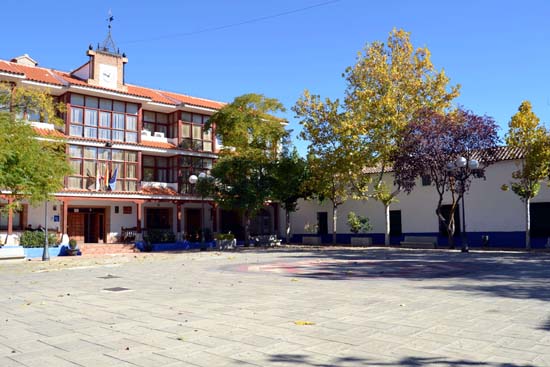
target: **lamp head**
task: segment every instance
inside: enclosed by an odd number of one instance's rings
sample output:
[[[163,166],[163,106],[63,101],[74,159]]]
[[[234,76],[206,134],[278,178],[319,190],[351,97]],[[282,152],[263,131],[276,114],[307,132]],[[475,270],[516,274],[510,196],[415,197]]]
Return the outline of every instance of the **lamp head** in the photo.
[[[469,169],[474,170],[478,168],[479,166],[479,162],[477,160],[473,159],[469,161],[468,164]]]
[[[202,173],[199,173],[198,177],[199,179],[203,179],[207,177],[206,173],[204,172],[200,172]]]
[[[462,157],[457,158],[456,162],[455,163],[458,168],[462,168],[466,167],[467,163],[467,159],[461,156]]]
[[[197,180],[198,182],[198,177],[195,175],[191,175],[188,180],[190,184],[196,184]]]

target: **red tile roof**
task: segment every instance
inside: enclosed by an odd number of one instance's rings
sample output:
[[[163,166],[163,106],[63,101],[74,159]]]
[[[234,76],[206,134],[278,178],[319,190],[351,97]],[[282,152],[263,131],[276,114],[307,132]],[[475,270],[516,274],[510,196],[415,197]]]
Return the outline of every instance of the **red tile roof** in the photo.
[[[147,141],[142,140],[140,144],[140,145],[150,147],[157,148],[170,149],[174,149],[177,147],[173,144],[165,142]]]
[[[36,127],[33,127],[34,131],[38,134],[42,136],[60,138],[65,138],[66,136],[61,132],[57,130],[53,129],[48,129]]]
[[[127,84],[127,91],[112,89],[90,84],[86,81],[72,76],[70,73],[41,67],[35,67],[23,65],[4,60],[0,60],[0,72],[4,72],[20,76],[25,76],[26,80],[58,86],[67,86],[74,85],[108,91],[138,97],[147,98],[154,102],[177,106],[183,103],[204,108],[219,109],[223,107],[226,103],[170,92],[157,90],[139,86]]]
[[[142,187],[141,192],[142,194],[149,195],[168,195],[170,196],[179,195],[176,191],[171,188],[167,187],[159,187],[145,186],[147,187]]]

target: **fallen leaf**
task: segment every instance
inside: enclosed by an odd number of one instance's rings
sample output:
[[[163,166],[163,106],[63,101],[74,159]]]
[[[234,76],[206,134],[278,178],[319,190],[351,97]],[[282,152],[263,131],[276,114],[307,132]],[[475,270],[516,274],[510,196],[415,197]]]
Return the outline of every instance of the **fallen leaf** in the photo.
[[[294,321],[294,324],[297,325],[303,326],[310,325],[315,325],[315,323],[313,322],[308,321],[304,321],[298,320],[299,321]]]
[[[292,282],[296,282],[299,280],[295,278],[292,278],[291,280]]]

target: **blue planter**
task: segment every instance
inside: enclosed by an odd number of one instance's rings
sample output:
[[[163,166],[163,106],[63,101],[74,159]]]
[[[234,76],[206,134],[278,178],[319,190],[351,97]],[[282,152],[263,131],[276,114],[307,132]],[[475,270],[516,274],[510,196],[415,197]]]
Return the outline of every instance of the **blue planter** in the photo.
[[[43,254],[44,249],[42,247],[40,248],[24,248],[24,250],[26,258],[41,258]],[[50,247],[49,245],[48,250],[50,258],[51,257],[55,257],[59,256],[62,251],[63,246],[61,247]]]

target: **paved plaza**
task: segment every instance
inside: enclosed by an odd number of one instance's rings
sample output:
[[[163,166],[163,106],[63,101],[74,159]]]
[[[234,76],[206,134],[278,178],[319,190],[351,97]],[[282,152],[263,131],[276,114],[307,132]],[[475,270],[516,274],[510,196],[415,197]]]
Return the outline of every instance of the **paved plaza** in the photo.
[[[281,249],[270,250],[144,254],[94,258],[58,258],[47,264],[36,261],[20,263],[0,263],[0,366],[58,367],[73,366],[309,366],[493,366],[497,367],[550,366],[550,254],[498,252],[462,254],[458,252],[384,249]]]

